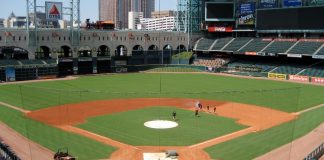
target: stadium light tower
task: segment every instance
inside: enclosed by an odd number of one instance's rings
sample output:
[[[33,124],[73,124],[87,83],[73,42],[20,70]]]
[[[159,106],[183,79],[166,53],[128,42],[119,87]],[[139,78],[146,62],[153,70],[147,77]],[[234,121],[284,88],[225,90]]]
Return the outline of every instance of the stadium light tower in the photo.
[[[37,47],[37,34],[38,28],[37,15],[37,11],[44,12],[46,11],[45,6],[37,6],[37,0],[26,0],[26,23],[26,29],[28,37],[28,45],[31,47]],[[68,7],[64,7],[62,8],[63,12],[62,15],[67,15],[69,16],[70,26],[70,32],[72,45],[79,45],[80,25],[81,21],[80,20],[80,0],[70,0],[70,6]],[[31,29],[30,23],[34,25]],[[76,27],[73,26],[76,25]]]
[[[177,31],[182,31],[188,33],[188,48],[190,45],[190,41],[193,32],[200,32],[201,28],[202,18],[204,13],[203,12],[203,8],[204,0],[177,0],[177,16],[176,20],[177,24]]]

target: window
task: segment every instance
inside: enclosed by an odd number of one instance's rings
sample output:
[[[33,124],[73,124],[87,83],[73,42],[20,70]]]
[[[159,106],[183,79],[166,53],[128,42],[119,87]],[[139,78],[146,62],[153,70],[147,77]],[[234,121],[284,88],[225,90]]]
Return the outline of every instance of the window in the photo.
[[[2,41],[2,37],[0,35],[0,41]]]
[[[21,36],[19,36],[18,40],[21,41]]]
[[[70,42],[71,39],[69,35],[68,39]]]
[[[59,35],[59,41],[61,41],[61,37]]]
[[[47,36],[47,41],[49,41],[49,36]]]
[[[88,40],[90,41],[90,36],[88,36]]]
[[[13,41],[15,41],[15,36],[13,36]]]
[[[84,40],[85,42],[86,38],[84,35]]]
[[[103,42],[105,39],[105,37],[102,37]]]
[[[25,42],[27,38],[26,37],[25,35],[24,38]]]
[[[42,40],[43,42],[45,38],[43,37],[45,36],[42,36]]]
[[[65,42],[66,38],[65,35],[63,39],[64,39]]]

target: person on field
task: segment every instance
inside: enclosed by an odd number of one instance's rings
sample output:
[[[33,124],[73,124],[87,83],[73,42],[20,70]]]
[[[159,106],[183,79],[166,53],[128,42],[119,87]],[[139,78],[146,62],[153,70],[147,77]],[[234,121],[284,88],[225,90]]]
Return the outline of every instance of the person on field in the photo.
[[[201,105],[199,101],[197,101],[195,105],[196,110],[197,109],[200,109],[200,105]]]
[[[198,113],[199,112],[197,108],[195,111],[195,116],[198,117],[199,116]]]
[[[216,113],[216,106],[214,106],[214,113]]]
[[[209,113],[209,105],[207,105],[207,110]]]
[[[176,113],[177,112],[173,111],[172,116],[173,120],[176,120]]]

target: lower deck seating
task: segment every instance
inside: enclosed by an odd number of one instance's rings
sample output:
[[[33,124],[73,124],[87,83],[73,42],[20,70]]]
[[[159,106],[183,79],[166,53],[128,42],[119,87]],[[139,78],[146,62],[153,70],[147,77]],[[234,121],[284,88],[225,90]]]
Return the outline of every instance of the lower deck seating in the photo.
[[[208,50],[214,42],[216,40],[214,39],[210,39],[204,38],[202,39],[198,42],[196,50]]]
[[[264,52],[269,53],[285,53],[289,48],[293,46],[296,42],[286,41],[287,42],[276,41],[274,42],[265,49]]]
[[[217,58],[215,59],[199,59],[194,62],[194,65],[201,66],[214,67],[218,68],[216,67],[220,67],[225,64],[228,63],[229,60],[225,59]]]
[[[305,67],[305,66],[288,65],[287,65],[282,65],[278,67],[274,70],[271,72],[274,73],[289,74],[294,75],[302,71]]]
[[[0,60],[0,66],[17,66],[21,64],[16,60]]]

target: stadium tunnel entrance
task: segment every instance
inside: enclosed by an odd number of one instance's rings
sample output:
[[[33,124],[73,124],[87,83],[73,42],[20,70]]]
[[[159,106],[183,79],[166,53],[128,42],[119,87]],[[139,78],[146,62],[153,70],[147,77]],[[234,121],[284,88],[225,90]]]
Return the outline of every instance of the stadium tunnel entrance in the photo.
[[[0,47],[0,59],[13,59],[17,60],[24,59],[28,59],[28,56],[29,52],[25,49],[19,47],[13,46],[3,46],[5,47]]]
[[[35,56],[36,59],[51,59],[51,51],[49,47],[45,46],[40,46],[40,47],[36,49]]]
[[[58,56],[59,60],[58,66],[59,76],[73,75],[72,74],[74,73],[75,65],[77,62],[76,60],[72,58],[72,49],[68,46],[61,46],[61,47],[58,52]]]
[[[107,73],[111,72],[111,50],[108,46],[104,45],[102,45],[98,48],[97,53],[97,72],[100,73]]]
[[[86,46],[85,47],[81,47],[78,52],[78,64],[77,62],[78,70],[78,74],[92,74],[94,69],[94,63],[96,67],[96,62],[93,61],[92,55],[92,51],[90,47]]]

